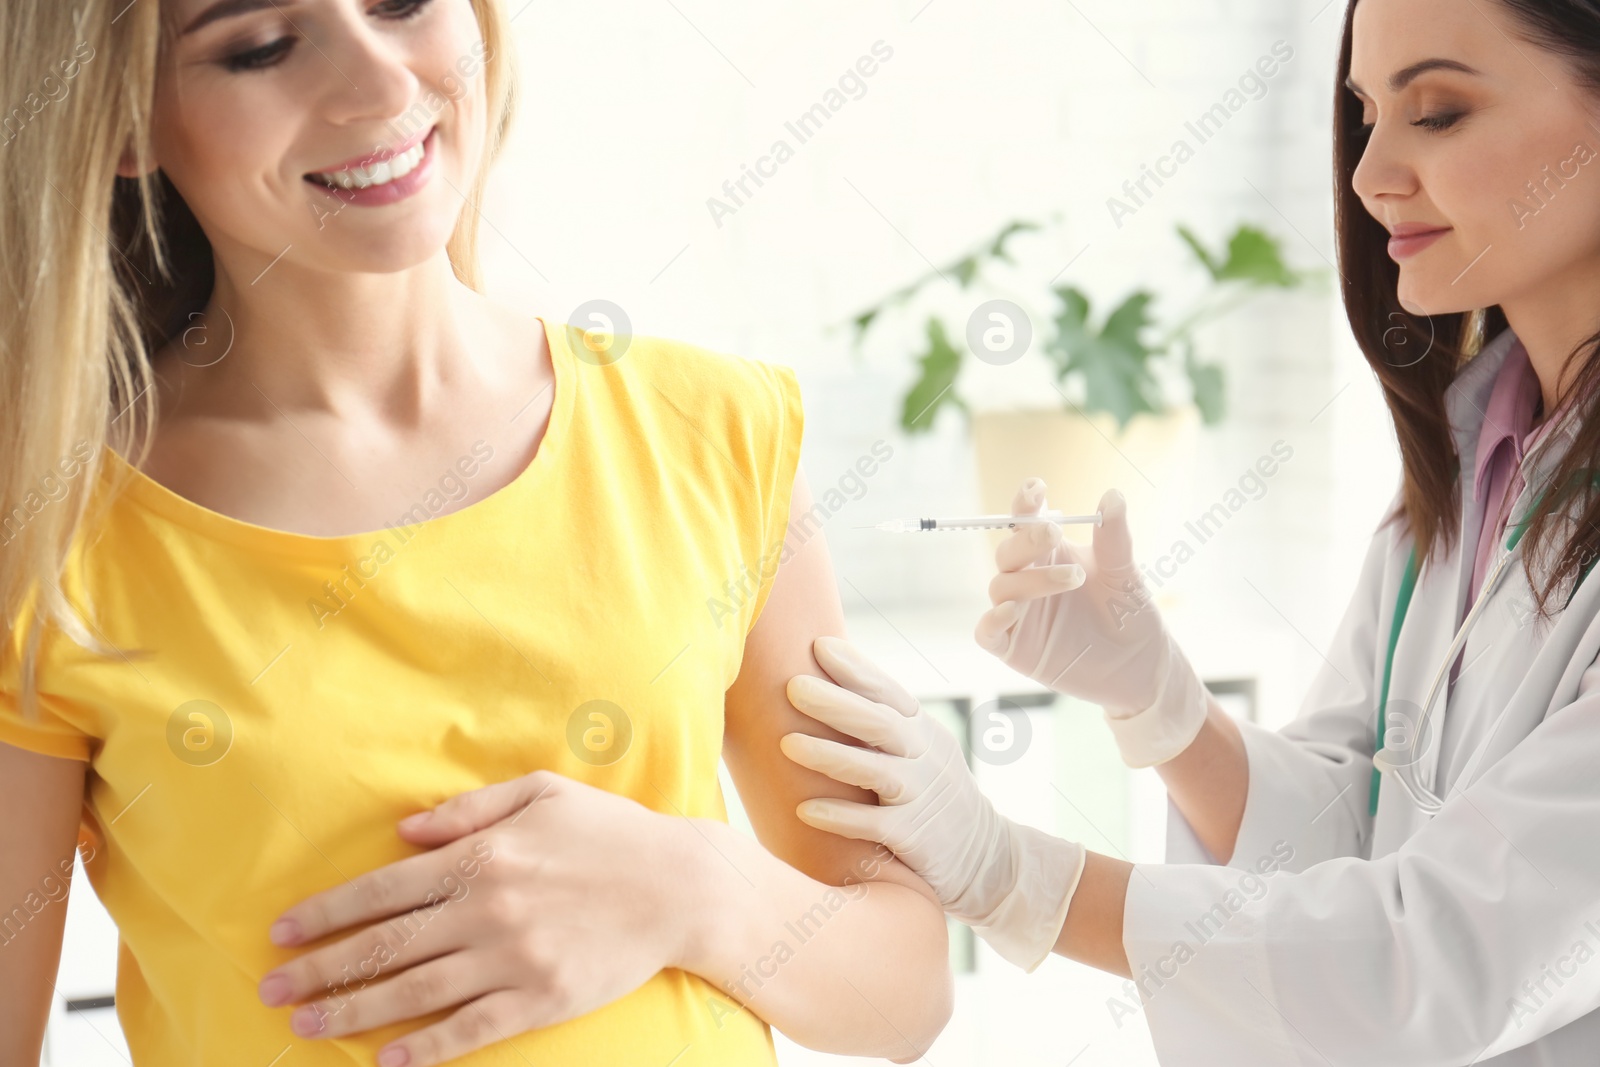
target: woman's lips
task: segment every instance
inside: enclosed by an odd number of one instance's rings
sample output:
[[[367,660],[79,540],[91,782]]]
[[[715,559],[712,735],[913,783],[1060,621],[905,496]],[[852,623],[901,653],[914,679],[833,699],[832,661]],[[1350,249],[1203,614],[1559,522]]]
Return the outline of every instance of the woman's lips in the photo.
[[[367,166],[388,160],[400,155],[413,148],[432,132],[432,126],[429,129],[419,132],[408,139],[385,150],[376,150],[363,156],[355,157],[329,167],[319,169],[309,173],[330,173]]]
[[[423,142],[424,156],[415,168],[404,176],[381,185],[351,189],[331,185],[309,174],[304,176],[304,180],[320,191],[344,205],[359,206],[380,206],[394,203],[411,197],[430,180],[436,167],[437,151],[437,125],[429,130]]]
[[[1439,238],[1449,232],[1449,227],[1425,230],[1415,229],[1403,230],[1390,237],[1387,248],[1391,258],[1398,261],[1417,254],[1429,246]]]

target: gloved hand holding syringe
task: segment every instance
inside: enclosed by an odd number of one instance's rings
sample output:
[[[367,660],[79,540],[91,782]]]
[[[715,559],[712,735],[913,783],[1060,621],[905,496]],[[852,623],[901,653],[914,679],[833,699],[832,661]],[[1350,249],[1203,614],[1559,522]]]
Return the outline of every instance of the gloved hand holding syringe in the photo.
[[[1131,767],[1149,767],[1176,756],[1191,741],[1206,713],[1206,698],[1198,677],[1168,631],[1133,558],[1125,501],[1119,490],[1108,490],[1092,514],[1069,515],[1046,508],[1044,482],[1031,477],[1017,490],[1010,515],[888,520],[875,528],[899,531],[1011,528],[1012,532],[996,549],[997,574],[989,587],[993,607],[979,620],[974,634],[978,644],[1014,669],[1053,690],[1102,705],[1125,762]],[[1093,542],[1081,546],[1065,540],[1061,526],[1074,523],[1094,525]]]
[[[1000,815],[978,788],[959,741],[896,681],[841,638],[822,637],[815,644],[817,659],[832,682],[807,675],[792,679],[787,692],[794,707],[870,748],[795,732],[783,736],[779,746],[792,761],[838,780],[878,792],[878,804],[818,797],[798,805],[797,814],[806,824],[844,836],[885,843],[934,889],[946,911],[969,925],[1007,959],[1028,971],[1037,967],[1054,947],[1087,859],[1083,844],[1055,837]],[[996,550],[997,573],[989,587],[992,608],[977,621],[976,643],[1014,669],[1052,689],[1100,705],[1126,765],[1151,767],[1182,753],[1207,715],[1206,690],[1164,624],[1134,560],[1124,497],[1116,489],[1105,492],[1094,515],[1065,515],[1045,509],[1045,483],[1030,477],[1014,496],[1012,515],[890,520],[876,528],[897,531],[1012,528]],[[1080,546],[1064,540],[1061,526],[1075,522],[1095,525],[1092,543]]]

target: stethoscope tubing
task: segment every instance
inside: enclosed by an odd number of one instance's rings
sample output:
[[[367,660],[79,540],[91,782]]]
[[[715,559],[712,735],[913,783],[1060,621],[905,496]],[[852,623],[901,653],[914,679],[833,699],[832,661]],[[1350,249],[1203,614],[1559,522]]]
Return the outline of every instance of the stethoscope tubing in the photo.
[[[1457,629],[1444,659],[1437,670],[1412,732],[1413,739],[1420,743],[1426,736],[1425,729],[1438,695],[1475,622],[1489,601],[1507,567],[1514,558],[1520,558],[1521,547],[1519,539],[1499,560],[1484,583],[1467,615]],[[1393,761],[1386,743],[1374,753],[1373,763],[1380,771],[1390,774],[1403,788],[1415,805],[1430,817],[1442,809],[1444,800],[1419,781],[1414,781],[1404,773],[1407,765],[1415,767],[1415,758],[1408,764]]]

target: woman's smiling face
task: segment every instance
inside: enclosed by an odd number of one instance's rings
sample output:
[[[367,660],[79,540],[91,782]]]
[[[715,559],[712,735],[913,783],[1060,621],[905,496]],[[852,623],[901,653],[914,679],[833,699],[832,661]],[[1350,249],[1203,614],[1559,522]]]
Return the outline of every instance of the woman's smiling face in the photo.
[[[211,240],[221,265],[234,261],[248,278],[279,256],[319,270],[386,273],[411,267],[439,253],[455,226],[482,159],[486,132],[483,40],[469,0],[163,0],[163,17],[173,28],[161,58],[153,116],[154,159],[180,192]],[[369,184],[352,192],[311,176],[358,160],[369,164],[398,152],[380,171],[339,176],[345,186]]]
[[[1593,276],[1600,268],[1600,142],[1594,102],[1563,61],[1525,40],[1497,0],[1360,0],[1354,15],[1349,89],[1362,101],[1362,122],[1371,128],[1352,186],[1368,211],[1391,232],[1390,254],[1400,263],[1398,300],[1412,314],[1441,314],[1503,304],[1562,277]],[[1409,231],[1423,234],[1410,240],[1394,240]]]

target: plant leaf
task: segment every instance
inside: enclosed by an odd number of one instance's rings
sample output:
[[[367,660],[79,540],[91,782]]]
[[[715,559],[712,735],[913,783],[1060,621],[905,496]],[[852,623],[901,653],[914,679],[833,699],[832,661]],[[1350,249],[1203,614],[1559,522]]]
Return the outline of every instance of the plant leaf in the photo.
[[[1083,346],[1089,337],[1088,320],[1090,312],[1090,300],[1086,295],[1071,285],[1057,287],[1053,290],[1062,304],[1055,320],[1056,333],[1044,346],[1044,353],[1054,365],[1058,380],[1063,379],[1071,370],[1073,353]]]
[[[1207,269],[1215,281],[1241,281],[1253,286],[1292,288],[1300,283],[1302,277],[1285,263],[1277,238],[1254,226],[1240,225],[1228,240],[1226,259],[1221,260],[1207,250],[1188,227],[1180,225],[1178,229],[1180,235]]]
[[[1014,263],[1005,247],[1006,243],[1013,237],[1020,233],[1043,229],[1039,224],[1026,220],[1013,220],[1002,229],[995,237],[988,248],[987,253],[990,257]]]
[[[1278,240],[1256,227],[1241,225],[1229,241],[1228,258],[1219,275],[1220,279],[1238,279],[1258,285],[1291,288],[1298,284],[1298,275],[1284,262]]]
[[[944,324],[938,317],[931,317],[927,323],[928,351],[919,357],[920,376],[905,396],[900,425],[908,434],[930,431],[939,412],[949,403],[965,411],[965,405],[955,393],[953,387],[961,366],[962,353],[950,343]]]
[[[1218,280],[1221,265],[1203,245],[1195,234],[1185,225],[1179,224],[1177,228],[1179,234],[1203,265],[1214,280]]]
[[[1057,334],[1045,348],[1056,364],[1058,379],[1077,372],[1085,383],[1085,407],[1090,411],[1109,411],[1123,427],[1136,413],[1159,411],[1157,383],[1149,371],[1149,359],[1158,353],[1145,344],[1141,334],[1151,323],[1149,307],[1154,295],[1142,289],[1134,292],[1109,314],[1103,327],[1097,331],[1088,322],[1090,301],[1079,291],[1069,286],[1055,289],[1063,305],[1056,319]]]
[[[877,317],[883,309],[880,305],[869,309],[855,316],[852,321],[855,331],[854,340],[858,345]]]
[[[1192,386],[1194,401],[1205,425],[1213,425],[1221,421],[1225,414],[1224,372],[1219,362],[1201,363],[1195,358],[1192,343],[1186,346],[1184,367]]]
[[[1130,356],[1142,362],[1148,360],[1153,351],[1145,347],[1139,333],[1154,322],[1148,312],[1148,308],[1155,296],[1147,290],[1137,290],[1126,298],[1122,304],[1110,314],[1102,331],[1102,337],[1108,342],[1121,346]]]
[[[1300,276],[1285,263],[1278,239],[1255,227],[1242,224],[1229,241],[1229,255],[1220,276],[1225,280],[1241,280],[1255,285],[1292,288],[1300,282]]]

